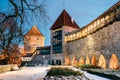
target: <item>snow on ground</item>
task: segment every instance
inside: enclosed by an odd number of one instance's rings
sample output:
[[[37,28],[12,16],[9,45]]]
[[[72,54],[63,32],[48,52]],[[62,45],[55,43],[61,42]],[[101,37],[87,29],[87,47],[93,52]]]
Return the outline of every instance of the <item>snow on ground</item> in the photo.
[[[39,78],[43,78],[46,74],[48,69],[50,69],[50,67],[43,67],[37,66],[39,67],[24,67],[20,70],[16,71],[12,71],[3,73],[0,73],[0,80],[37,80]]]
[[[93,75],[89,73],[87,73],[86,71],[84,72],[85,76],[91,80],[111,80],[109,79],[95,75]]]
[[[72,68],[72,69],[77,70],[78,70],[83,73],[84,73],[85,76],[90,80],[111,80],[109,79],[95,75],[88,73],[85,71],[80,70],[73,67]]]
[[[37,66],[39,67],[24,67],[20,70],[16,71],[12,71],[3,73],[0,73],[0,80],[44,80],[40,78],[46,77],[45,76],[47,72],[50,68],[51,67],[43,67]],[[98,76],[90,74],[84,71],[82,71],[80,70],[80,71],[84,73],[85,76],[91,80],[111,80],[109,79]],[[71,67],[71,68],[75,70],[79,70],[80,69],[78,69]]]

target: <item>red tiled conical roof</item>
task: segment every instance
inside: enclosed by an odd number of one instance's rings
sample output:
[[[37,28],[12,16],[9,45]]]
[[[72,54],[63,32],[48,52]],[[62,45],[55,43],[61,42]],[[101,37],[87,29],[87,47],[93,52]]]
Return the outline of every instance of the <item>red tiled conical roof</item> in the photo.
[[[28,36],[35,35],[39,35],[42,36],[40,35],[44,36],[35,25],[24,35],[26,36],[27,35]]]
[[[60,15],[50,29],[51,30],[57,29],[63,26],[64,25],[72,27],[79,29],[80,29],[80,28],[73,19],[66,11],[65,8]]]

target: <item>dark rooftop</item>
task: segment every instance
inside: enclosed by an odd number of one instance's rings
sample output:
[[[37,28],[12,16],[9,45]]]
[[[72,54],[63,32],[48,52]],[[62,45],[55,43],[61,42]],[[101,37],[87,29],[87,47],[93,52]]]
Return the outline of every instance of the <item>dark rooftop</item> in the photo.
[[[66,11],[65,8],[55,22],[51,27],[50,30],[58,29],[59,28],[63,26],[64,25],[72,27],[79,29],[80,29],[80,28],[73,19]]]

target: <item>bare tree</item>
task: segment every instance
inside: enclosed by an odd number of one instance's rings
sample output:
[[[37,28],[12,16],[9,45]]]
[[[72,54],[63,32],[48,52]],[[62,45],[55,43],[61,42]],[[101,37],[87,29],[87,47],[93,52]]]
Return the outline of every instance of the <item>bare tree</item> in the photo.
[[[45,23],[48,17],[46,14],[45,5],[46,7],[45,0],[8,0],[10,4],[6,9],[8,9],[8,11],[6,12],[0,12],[0,15],[1,13],[4,17],[4,19],[0,21],[0,24],[3,23],[8,19],[12,17],[13,18],[17,18],[19,24],[22,25],[26,19],[28,22],[30,20],[31,23],[31,18],[39,19],[37,18],[44,20]]]
[[[19,45],[20,42],[23,38],[23,34],[24,24],[28,23],[28,24],[32,22],[32,20],[41,20],[45,23],[48,18],[46,14],[45,5],[46,7],[45,2],[45,0],[8,0],[9,4],[9,5],[10,6],[6,7],[6,11],[4,12],[5,11],[0,11],[0,53],[4,53],[5,54],[9,57],[10,55],[16,51],[16,49],[12,46],[17,45]]]
[[[22,28],[18,27],[17,23],[16,23],[14,18],[11,18],[7,19],[4,23],[0,25],[0,52],[4,54],[5,56],[6,54],[7,60],[9,60],[9,56],[10,57],[12,53],[17,52],[19,52],[17,48],[16,50],[16,47],[13,46],[17,45],[15,46],[19,45],[19,44],[22,39],[21,29]]]

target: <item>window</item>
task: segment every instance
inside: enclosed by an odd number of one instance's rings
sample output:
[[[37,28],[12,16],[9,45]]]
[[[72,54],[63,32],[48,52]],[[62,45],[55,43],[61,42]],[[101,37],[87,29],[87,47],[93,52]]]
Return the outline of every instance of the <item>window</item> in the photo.
[[[48,48],[44,48],[40,50],[39,54],[50,54],[50,47],[46,47]]]
[[[57,42],[57,43],[53,45],[53,53],[62,53],[62,41],[61,41]]]
[[[27,46],[26,48],[27,50],[31,50],[31,46]]]
[[[53,35],[53,39],[52,43],[54,44],[52,44],[53,50],[53,54],[58,53],[62,53],[62,30],[57,30],[59,31],[52,32],[56,35]]]
[[[39,40],[39,38],[36,39]]]
[[[30,36],[29,39],[30,41]]]

